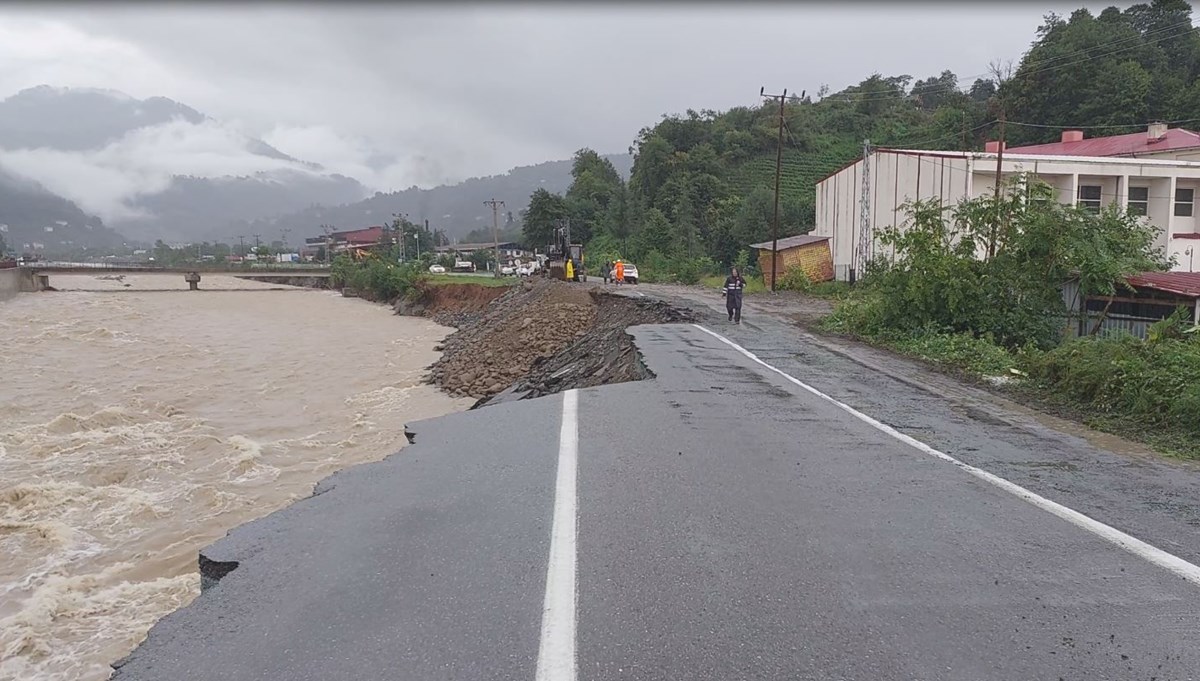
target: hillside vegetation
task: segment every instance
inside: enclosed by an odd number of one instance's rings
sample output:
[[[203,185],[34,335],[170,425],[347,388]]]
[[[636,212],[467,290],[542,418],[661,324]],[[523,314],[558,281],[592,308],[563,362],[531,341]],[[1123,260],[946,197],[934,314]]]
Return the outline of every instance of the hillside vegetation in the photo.
[[[996,62],[983,73],[962,78],[948,70],[921,78],[877,73],[838,93],[825,88],[788,97],[783,106],[784,150],[780,187],[780,237],[809,232],[814,226],[816,182],[861,156],[864,139],[876,146],[924,149],[981,150],[986,140],[997,139],[999,111],[1005,111],[1009,144],[1051,141],[1066,127],[1092,129],[1095,135],[1139,131],[1153,118],[1182,123],[1200,119],[1200,41],[1191,25],[1189,4],[1180,0],[1158,0],[1124,9],[1108,8],[1096,16],[1082,8],[1066,18],[1048,13],[1030,49],[1015,67]],[[625,183],[606,161],[587,148],[576,153],[571,185],[564,193],[536,190],[522,219],[526,245],[543,246],[550,241],[556,221],[569,217],[574,239],[588,242],[590,264],[617,256],[643,264],[643,278],[691,281],[714,269],[736,263],[753,268],[747,246],[770,238],[774,211],[775,162],[780,114],[778,100],[723,111],[689,110],[681,115],[669,115],[640,131],[633,143],[634,157],[630,179]]]

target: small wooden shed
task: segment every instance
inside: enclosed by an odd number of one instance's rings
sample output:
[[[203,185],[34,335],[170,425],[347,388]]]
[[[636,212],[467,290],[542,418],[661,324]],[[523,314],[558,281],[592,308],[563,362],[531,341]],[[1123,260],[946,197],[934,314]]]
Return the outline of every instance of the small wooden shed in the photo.
[[[778,239],[775,254],[776,263],[776,276],[780,278],[790,267],[801,266],[811,282],[815,283],[833,280],[835,276],[829,236],[799,235]],[[772,263],[772,241],[752,244],[751,248],[757,249],[760,268],[763,273],[764,281],[769,283]]]

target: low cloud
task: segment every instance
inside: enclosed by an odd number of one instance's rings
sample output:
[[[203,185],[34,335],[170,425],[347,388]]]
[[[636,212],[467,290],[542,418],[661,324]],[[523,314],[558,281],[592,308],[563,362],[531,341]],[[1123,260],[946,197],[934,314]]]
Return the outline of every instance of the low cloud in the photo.
[[[299,159],[319,164],[328,172],[337,173],[354,178],[373,191],[392,191],[415,185],[426,188],[449,182],[454,180],[443,164],[420,154],[399,154],[381,151],[379,145],[361,136],[345,135],[326,125],[308,126],[278,126],[263,136],[263,140],[284,153]]]
[[[11,173],[37,181],[50,191],[72,200],[84,210],[112,223],[147,216],[136,206],[138,197],[162,192],[170,186],[172,175],[212,178],[226,176],[246,176],[258,173],[284,170],[311,172],[298,164],[251,153],[247,148],[250,138],[212,120],[197,124],[178,119],[168,123],[136,130],[100,149],[82,152],[69,152],[46,148],[5,150],[0,157],[0,166]]]

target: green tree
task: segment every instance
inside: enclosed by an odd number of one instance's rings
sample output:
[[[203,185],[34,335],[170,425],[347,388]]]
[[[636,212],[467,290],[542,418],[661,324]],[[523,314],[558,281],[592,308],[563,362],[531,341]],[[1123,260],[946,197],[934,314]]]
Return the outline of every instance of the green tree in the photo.
[[[1112,205],[1097,213],[1054,201],[1055,190],[1034,178],[1014,178],[998,201],[991,196],[967,200],[954,207],[941,206],[936,200],[913,202],[905,206],[908,219],[905,225],[885,229],[879,241],[896,252],[894,261],[880,260],[871,264],[865,284],[876,297],[870,316],[872,326],[865,330],[873,333],[934,331],[987,337],[1013,349],[1033,344],[1046,348],[1058,342],[1066,310],[1058,287],[1070,278],[1078,278],[1082,295],[1114,295],[1123,278],[1134,273],[1164,267],[1162,253],[1153,246],[1158,232]]]
[[[1200,73],[1200,39],[1191,27],[1191,6],[1182,0],[1154,0],[1150,3],[1134,5],[1123,11],[1109,7],[1097,17],[1084,8],[1074,12],[1066,19],[1050,13],[1038,30],[1038,38],[1012,77],[1001,88],[1010,119],[1036,122],[1050,126],[1129,125],[1130,133],[1154,118],[1169,120],[1193,117],[1198,100],[1192,87]],[[1054,140],[1059,132],[1051,128],[1015,128],[1009,139],[1014,143],[1041,142]]]
[[[538,189],[531,195],[528,207],[523,216],[522,233],[526,246],[533,248],[543,248],[552,242],[557,221],[568,218],[570,214],[565,198],[560,195],[552,193],[544,189]]]
[[[568,189],[565,198],[572,222],[572,239],[582,242],[588,241],[606,227],[606,219],[610,206],[623,189],[623,182],[610,161],[598,155],[595,151],[584,148],[576,153],[572,169],[572,183]]]

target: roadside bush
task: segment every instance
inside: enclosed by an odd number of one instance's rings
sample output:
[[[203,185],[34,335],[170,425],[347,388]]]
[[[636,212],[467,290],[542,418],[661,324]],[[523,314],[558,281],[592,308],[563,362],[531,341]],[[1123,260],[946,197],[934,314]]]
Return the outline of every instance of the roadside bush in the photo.
[[[420,287],[427,278],[425,267],[420,263],[392,264],[377,258],[355,261],[345,256],[340,256],[331,266],[331,282],[333,286],[350,288],[356,291],[360,296],[373,301],[390,302],[402,296],[417,296],[420,292]]]
[[[1168,428],[1200,437],[1200,341],[1167,338],[1154,342],[1145,342],[1127,334],[1115,334],[1109,336],[1076,339],[1030,360],[1027,365],[1029,376],[1039,387],[1049,390],[1094,413],[1137,420],[1147,428]]]
[[[641,261],[636,263],[639,269],[640,281],[647,283],[677,283],[689,285],[700,283],[703,278],[716,272],[718,268],[713,260],[705,256],[694,258],[687,258],[681,257],[669,258],[658,251],[653,249]]]
[[[899,332],[888,325],[888,317],[884,309],[886,302],[882,294],[876,290],[859,287],[852,290],[841,303],[836,306],[833,311],[822,320],[820,325],[824,330],[847,335],[869,338],[878,338]]]
[[[877,327],[856,329],[861,335],[873,335],[883,329],[910,334],[929,328],[952,333],[994,338],[998,344],[1013,349],[1033,344],[1044,349],[1055,346],[1061,338],[1061,317],[1066,311],[1058,289],[1064,281],[1075,276],[1084,295],[1114,295],[1123,277],[1137,272],[1162,268],[1161,250],[1154,247],[1157,232],[1114,206],[1096,213],[1057,202],[1052,188],[1028,176],[1011,180],[1002,198],[984,197],[964,201],[953,207],[941,206],[936,200],[911,202],[905,206],[906,223],[882,230],[878,241],[895,252],[894,260],[870,262],[861,284],[879,296],[881,304],[871,306],[870,316],[856,315]]]
[[[776,285],[776,290],[799,291],[807,291],[811,288],[812,284],[806,272],[800,266],[791,266],[784,271],[782,276],[777,278]]]
[[[949,334],[932,332],[894,339],[886,344],[902,353],[935,363],[968,371],[980,375],[1006,375],[1017,363],[1013,355],[987,338],[977,338],[968,333]]]

